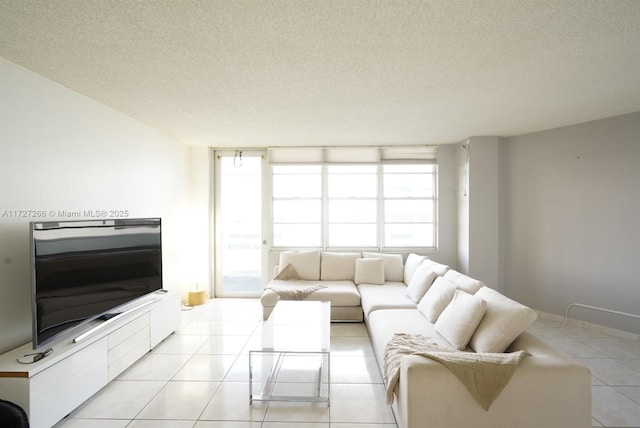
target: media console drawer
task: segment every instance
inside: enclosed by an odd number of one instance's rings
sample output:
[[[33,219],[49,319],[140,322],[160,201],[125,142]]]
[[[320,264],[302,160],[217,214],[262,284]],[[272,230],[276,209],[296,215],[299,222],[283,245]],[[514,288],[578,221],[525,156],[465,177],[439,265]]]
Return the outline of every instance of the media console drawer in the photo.
[[[108,383],[107,370],[107,339],[103,338],[62,360],[34,376],[29,383],[30,394],[29,405],[29,414],[31,427],[41,427],[50,426],[51,421],[61,419]]]

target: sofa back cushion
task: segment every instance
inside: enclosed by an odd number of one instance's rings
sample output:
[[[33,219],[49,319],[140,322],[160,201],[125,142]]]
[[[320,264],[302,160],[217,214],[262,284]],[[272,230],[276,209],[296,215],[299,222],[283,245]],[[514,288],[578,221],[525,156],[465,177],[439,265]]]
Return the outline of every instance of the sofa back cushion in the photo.
[[[437,277],[432,285],[418,304],[417,308],[431,323],[435,323],[442,312],[448,305],[451,301],[456,291],[456,286],[448,280],[443,277]]]
[[[444,276],[449,269],[450,268],[446,265],[439,263],[427,258],[425,258],[422,263],[427,265],[439,276]]]
[[[438,318],[433,329],[449,342],[456,349],[461,350],[465,349],[481,320],[486,310],[487,306],[486,302],[478,297],[460,290],[456,290],[453,299]]]
[[[455,284],[457,288],[466,292],[470,294],[475,294],[484,285],[481,281],[474,279],[455,270],[449,269],[443,276],[448,279]]]
[[[321,269],[320,274],[321,280],[349,280],[353,281],[355,277],[355,260],[361,258],[361,253],[352,253],[326,252],[322,252],[321,259]]]
[[[469,344],[474,351],[480,352],[503,353],[514,340],[536,320],[537,314],[533,309],[512,300],[485,285],[475,295],[487,302],[487,310],[471,339]]]
[[[363,252],[363,258],[376,258],[383,259],[384,263],[384,273],[386,281],[400,282],[404,282],[404,277],[403,260],[401,254],[395,254],[375,253]]]
[[[382,285],[385,281],[385,270],[384,260],[377,258],[360,258],[355,260],[355,276],[354,281],[357,285],[364,284]]]
[[[404,265],[404,283],[408,286],[410,282],[417,269],[425,259],[425,256],[420,256],[416,254],[412,253],[408,255]]]
[[[285,251],[280,253],[279,260],[279,266],[280,270],[285,269],[290,264],[298,274],[301,280],[320,280],[320,250],[311,250],[309,251]]]
[[[437,274],[427,265],[421,265],[416,271],[413,276],[407,287],[406,294],[413,302],[418,303],[423,297],[427,291],[432,285],[437,276]]]

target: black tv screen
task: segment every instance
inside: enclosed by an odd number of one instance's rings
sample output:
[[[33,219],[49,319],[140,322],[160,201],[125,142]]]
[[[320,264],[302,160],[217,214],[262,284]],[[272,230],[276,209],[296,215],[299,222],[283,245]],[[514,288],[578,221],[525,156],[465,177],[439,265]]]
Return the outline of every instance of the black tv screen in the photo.
[[[30,234],[31,240],[33,347],[38,348],[70,330],[113,311],[118,307],[162,288],[162,265],[161,220],[157,218],[142,219],[113,219],[78,221],[42,222],[31,222]]]

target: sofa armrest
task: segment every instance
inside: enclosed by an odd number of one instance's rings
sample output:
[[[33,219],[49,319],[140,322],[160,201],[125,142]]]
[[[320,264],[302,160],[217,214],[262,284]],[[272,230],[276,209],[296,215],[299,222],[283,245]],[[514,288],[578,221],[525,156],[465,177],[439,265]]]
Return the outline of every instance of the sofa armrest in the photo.
[[[529,356],[523,359],[515,374],[487,412],[475,400],[460,381],[442,364],[424,357],[408,356],[402,359],[400,379],[395,391],[396,399],[394,404],[400,427],[407,428],[430,427],[490,427],[503,426],[565,428],[582,427],[587,428],[591,426],[591,375],[587,368],[565,357],[552,354]]]

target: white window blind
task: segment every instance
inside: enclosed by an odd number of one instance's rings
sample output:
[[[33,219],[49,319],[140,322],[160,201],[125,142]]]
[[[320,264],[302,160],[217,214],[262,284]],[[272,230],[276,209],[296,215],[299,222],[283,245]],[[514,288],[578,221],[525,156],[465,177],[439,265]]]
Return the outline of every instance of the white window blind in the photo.
[[[347,164],[370,163],[374,164],[383,163],[407,162],[416,163],[435,163],[437,158],[437,146],[367,146],[365,147],[276,147],[268,149],[268,164],[273,165],[302,164]]]

